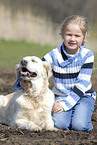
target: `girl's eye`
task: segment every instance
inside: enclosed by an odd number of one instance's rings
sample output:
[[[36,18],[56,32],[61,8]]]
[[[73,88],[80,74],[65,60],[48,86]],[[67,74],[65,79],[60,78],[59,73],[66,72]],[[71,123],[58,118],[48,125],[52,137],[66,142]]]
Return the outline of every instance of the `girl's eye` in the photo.
[[[65,34],[68,36],[72,36],[72,34]]]
[[[80,37],[80,35],[75,35],[75,37]]]

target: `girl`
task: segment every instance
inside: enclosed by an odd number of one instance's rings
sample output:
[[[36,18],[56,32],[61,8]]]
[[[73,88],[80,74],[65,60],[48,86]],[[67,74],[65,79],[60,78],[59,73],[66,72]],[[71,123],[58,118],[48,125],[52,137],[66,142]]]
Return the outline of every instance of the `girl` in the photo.
[[[68,129],[84,131],[89,131],[93,129],[91,118],[94,108],[95,98],[96,100],[96,94],[92,89],[91,82],[90,82],[93,66],[94,59],[94,55],[93,52],[85,48],[84,44],[87,36],[88,27],[88,23],[86,19],[80,16],[75,16],[75,15],[69,17],[65,19],[61,28],[61,34],[64,41],[61,46],[58,47],[52,50],[47,54],[44,56],[43,60],[47,61],[51,67],[53,73],[54,85],[53,91],[55,95],[55,103],[53,108],[53,112],[52,114],[54,123],[56,128],[60,129],[64,129],[68,130]]]
[[[94,55],[93,52],[85,48],[84,44],[87,36],[88,26],[88,24],[87,19],[83,18],[84,17],[74,15],[74,16],[67,17],[64,21],[62,26],[61,29],[61,34],[64,41],[63,41],[62,45],[52,50],[47,54],[44,56],[43,61],[47,61],[51,68],[53,73],[54,85],[53,91],[55,95],[55,103],[53,107],[52,115],[54,123],[56,128],[68,130],[69,129],[74,130],[85,131],[89,131],[93,129],[91,118],[94,109],[94,105],[96,98],[96,94],[97,93],[92,90],[92,86],[90,81],[92,72],[94,59]],[[20,84],[26,91],[27,89],[29,84],[25,84],[22,80]]]

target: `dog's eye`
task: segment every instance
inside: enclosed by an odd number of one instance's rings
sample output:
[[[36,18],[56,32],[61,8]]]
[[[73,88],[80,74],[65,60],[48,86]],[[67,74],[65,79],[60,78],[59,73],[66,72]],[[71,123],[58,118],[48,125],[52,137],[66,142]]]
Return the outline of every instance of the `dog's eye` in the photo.
[[[35,62],[37,62],[33,59],[30,61]]]
[[[32,77],[36,77],[37,75],[37,73],[35,72],[33,72],[29,75]]]

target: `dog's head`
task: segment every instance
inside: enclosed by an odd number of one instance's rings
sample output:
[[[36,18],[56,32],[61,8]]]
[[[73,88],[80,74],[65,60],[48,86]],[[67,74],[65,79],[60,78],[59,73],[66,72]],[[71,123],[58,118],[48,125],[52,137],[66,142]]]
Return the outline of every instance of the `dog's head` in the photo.
[[[48,85],[48,77],[49,77],[48,75],[50,71],[50,69],[49,65],[45,62],[44,62],[39,58],[35,56],[27,56],[23,58],[19,64],[20,79],[21,77],[22,79],[31,83],[31,87],[29,91],[32,94],[36,96],[40,93],[46,90],[44,89],[47,89]]]

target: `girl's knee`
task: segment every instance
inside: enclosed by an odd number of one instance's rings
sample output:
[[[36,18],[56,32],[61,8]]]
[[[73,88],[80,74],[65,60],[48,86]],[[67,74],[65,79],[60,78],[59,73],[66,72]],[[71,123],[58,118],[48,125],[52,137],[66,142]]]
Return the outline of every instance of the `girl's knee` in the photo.
[[[85,122],[80,121],[76,122],[72,122],[71,127],[72,130],[81,131],[86,131],[87,132],[92,130],[93,128],[93,126],[91,122]]]
[[[60,122],[56,121],[54,124],[54,127],[58,129],[68,130],[69,129],[68,126],[69,128],[68,124],[65,124],[65,122]]]
[[[64,115],[62,115],[62,113],[57,114],[59,113],[54,113],[53,116],[54,126],[59,129],[69,130],[68,129],[70,128],[68,128],[70,124],[70,121],[68,119],[64,118]]]
[[[87,99],[88,98],[82,98],[84,99],[80,100],[79,104],[75,106],[74,110],[73,111],[71,122],[71,129],[75,130],[84,131],[89,131],[93,129],[92,122],[91,123],[91,118],[94,108],[94,104]]]

